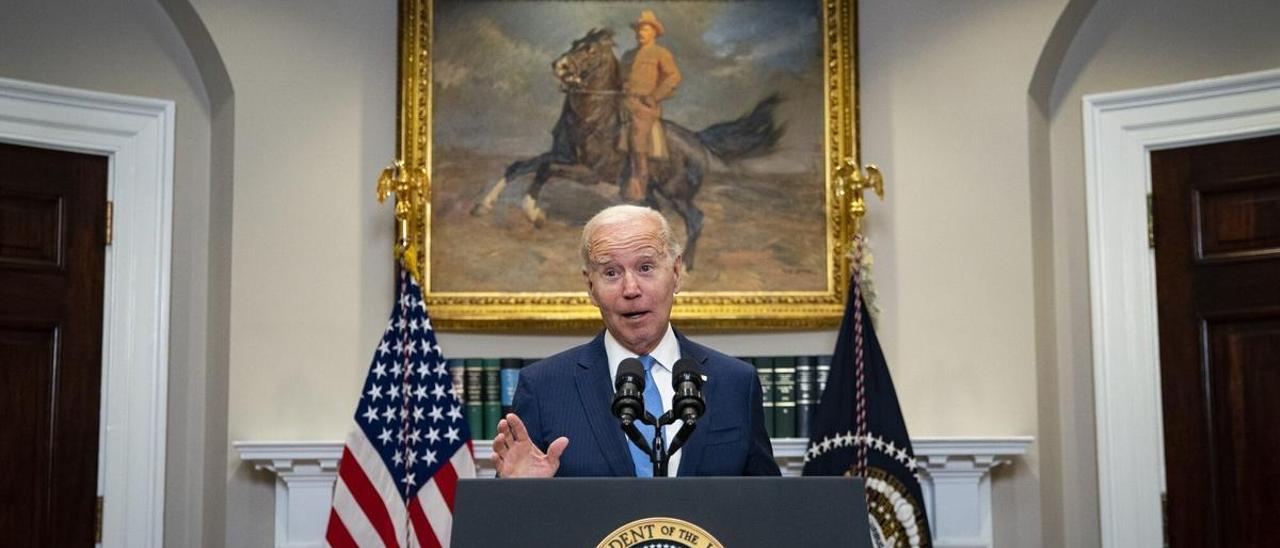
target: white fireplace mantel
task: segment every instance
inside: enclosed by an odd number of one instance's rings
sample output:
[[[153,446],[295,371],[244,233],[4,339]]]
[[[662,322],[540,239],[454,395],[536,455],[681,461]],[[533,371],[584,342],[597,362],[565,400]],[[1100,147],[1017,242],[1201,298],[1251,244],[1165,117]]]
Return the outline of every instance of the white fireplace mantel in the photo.
[[[1034,439],[1029,436],[993,437],[919,438],[912,442],[921,471],[920,479],[936,547],[992,547],[991,470],[1025,453]],[[285,548],[317,547],[323,545],[323,535],[329,513],[337,466],[343,445],[340,441],[296,441],[292,442],[238,441],[232,444],[244,462],[276,474],[275,521],[275,546]],[[807,441],[803,439],[776,439],[774,443],[774,452],[785,476],[800,476]],[[494,473],[490,465],[491,443],[480,440],[475,446],[481,477],[492,477]]]

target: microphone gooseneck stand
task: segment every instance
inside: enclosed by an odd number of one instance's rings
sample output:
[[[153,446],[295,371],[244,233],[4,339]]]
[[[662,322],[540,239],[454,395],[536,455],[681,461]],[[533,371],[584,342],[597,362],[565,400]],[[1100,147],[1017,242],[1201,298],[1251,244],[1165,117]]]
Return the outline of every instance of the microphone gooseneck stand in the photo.
[[[670,446],[666,445],[659,426],[666,426],[675,422],[676,418],[669,410],[660,417],[656,418],[650,413],[646,412],[639,420],[644,424],[656,427],[653,440],[646,440],[633,421],[623,421],[620,426],[630,441],[648,455],[653,468],[654,477],[666,477],[669,465],[670,456],[681,448],[696,427],[696,420],[687,420],[676,434]]]
[[[670,456],[683,447],[696,427],[698,420],[695,416],[685,418],[682,426],[675,434],[669,447],[665,447],[665,440],[662,434],[662,427],[673,424],[677,419],[673,410],[669,410],[660,417],[656,418],[649,412],[645,412],[643,416],[639,418],[641,422],[647,425],[654,426],[654,436],[652,442],[646,441],[633,422],[623,421],[622,428],[631,442],[648,454],[653,467],[654,477],[667,477],[667,473]]]

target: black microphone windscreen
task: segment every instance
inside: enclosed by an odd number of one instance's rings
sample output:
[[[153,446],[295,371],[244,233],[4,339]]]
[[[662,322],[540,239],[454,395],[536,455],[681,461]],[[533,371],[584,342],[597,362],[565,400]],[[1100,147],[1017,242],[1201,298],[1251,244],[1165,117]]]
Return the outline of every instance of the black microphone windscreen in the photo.
[[[634,381],[638,384],[638,389],[643,393],[645,381],[645,376],[643,364],[637,358],[626,358],[620,363],[615,381],[615,389],[621,380],[628,376],[633,377]]]
[[[687,375],[689,378],[693,379],[696,384],[700,385],[703,379],[701,369],[697,361],[690,358],[681,358],[674,363],[673,372],[673,381],[678,382]]]

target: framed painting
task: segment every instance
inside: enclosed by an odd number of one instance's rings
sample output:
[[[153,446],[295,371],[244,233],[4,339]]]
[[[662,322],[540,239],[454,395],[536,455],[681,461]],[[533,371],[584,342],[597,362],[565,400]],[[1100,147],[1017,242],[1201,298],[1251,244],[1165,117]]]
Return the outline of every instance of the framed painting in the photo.
[[[599,327],[599,315],[585,292],[579,233],[592,214],[612,204],[640,202],[666,215],[685,249],[686,276],[673,311],[673,323],[685,330],[803,329],[837,325],[848,286],[847,248],[851,229],[835,174],[841,163],[857,159],[856,0],[547,1],[401,0],[399,154],[405,166],[426,173],[427,193],[418,223],[418,270],[436,327],[451,330],[561,331]]]

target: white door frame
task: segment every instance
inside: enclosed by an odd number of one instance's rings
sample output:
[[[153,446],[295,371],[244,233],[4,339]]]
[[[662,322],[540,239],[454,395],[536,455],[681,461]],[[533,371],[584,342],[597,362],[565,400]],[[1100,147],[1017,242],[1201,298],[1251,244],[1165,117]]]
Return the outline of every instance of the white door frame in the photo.
[[[0,141],[108,156],[108,198],[114,202],[113,243],[106,250],[104,288],[101,412],[98,489],[104,498],[103,547],[163,546],[171,227],[175,106],[173,102],[79,90],[0,78]]]
[[[1164,471],[1154,252],[1147,245],[1147,196],[1151,188],[1149,151],[1280,133],[1280,69],[1166,86],[1085,96],[1083,102],[1088,234],[1101,531],[1103,546],[1161,546],[1163,542],[1161,499],[1164,483]]]

